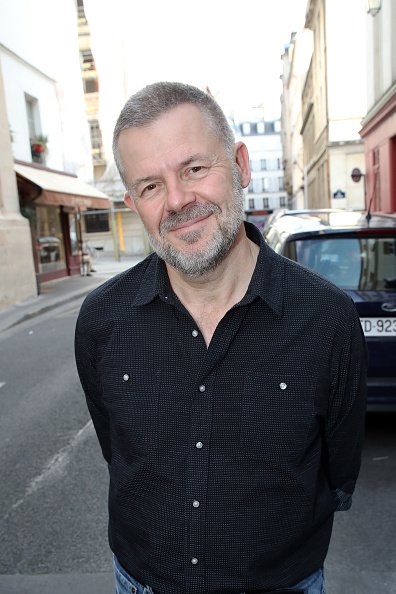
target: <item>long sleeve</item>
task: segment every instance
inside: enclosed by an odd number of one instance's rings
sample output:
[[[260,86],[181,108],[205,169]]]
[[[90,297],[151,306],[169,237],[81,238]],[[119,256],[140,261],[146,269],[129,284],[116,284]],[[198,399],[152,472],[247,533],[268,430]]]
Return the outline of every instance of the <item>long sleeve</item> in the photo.
[[[325,437],[327,452],[327,466],[328,478],[334,499],[334,506],[336,511],[349,509],[351,505],[351,498],[360,469],[362,445],[364,436],[364,428],[366,405],[366,385],[367,353],[365,340],[357,313],[353,306],[350,321],[350,327],[345,329],[338,338],[340,346],[334,348],[331,391],[325,431]]]
[[[102,391],[100,379],[96,366],[97,348],[83,317],[80,313],[76,328],[75,337],[75,355],[77,368],[80,379],[85,395],[88,407],[105,460],[110,464],[111,458],[111,449],[109,431],[109,421],[107,413],[101,399]]]

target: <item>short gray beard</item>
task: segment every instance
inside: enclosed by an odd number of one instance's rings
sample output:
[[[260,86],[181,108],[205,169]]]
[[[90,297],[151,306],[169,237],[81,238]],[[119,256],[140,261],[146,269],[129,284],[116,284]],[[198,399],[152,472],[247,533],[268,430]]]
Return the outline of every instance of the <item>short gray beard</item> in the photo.
[[[217,204],[211,203],[196,204],[186,210],[170,213],[160,226],[160,236],[164,239],[159,239],[148,233],[149,240],[154,250],[161,259],[181,273],[191,278],[198,278],[215,269],[228,253],[236,238],[244,217],[244,193],[240,181],[237,168],[233,167],[233,188],[234,200],[229,210],[227,220],[221,221],[220,217],[222,210]],[[188,255],[167,242],[164,236],[167,231],[178,225],[200,216],[204,216],[211,213],[217,218],[218,227],[205,249]],[[184,233],[183,240],[191,245],[197,242],[201,236],[201,232],[196,230]]]

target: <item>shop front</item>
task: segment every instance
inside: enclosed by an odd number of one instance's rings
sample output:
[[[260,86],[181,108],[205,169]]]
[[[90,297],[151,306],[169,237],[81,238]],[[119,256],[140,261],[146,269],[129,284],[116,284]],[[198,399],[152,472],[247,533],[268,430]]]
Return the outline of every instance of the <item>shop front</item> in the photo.
[[[104,194],[93,187],[83,182],[73,175],[58,171],[51,170],[38,165],[16,161],[15,166],[21,211],[22,215],[29,219],[32,238],[32,245],[36,274],[39,286],[44,282],[66,276],[80,274],[82,241],[81,228],[81,213],[89,209],[111,209],[111,200]]]

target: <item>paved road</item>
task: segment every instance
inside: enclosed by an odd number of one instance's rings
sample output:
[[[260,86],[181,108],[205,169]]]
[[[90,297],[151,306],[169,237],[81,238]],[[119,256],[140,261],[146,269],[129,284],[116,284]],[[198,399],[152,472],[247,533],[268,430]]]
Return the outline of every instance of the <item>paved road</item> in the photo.
[[[112,578],[106,531],[107,474],[84,402],[74,366],[73,353],[73,331],[79,303],[73,304],[16,327],[0,336],[0,468],[2,479],[0,483],[0,594],[112,594]],[[396,415],[377,415],[369,417],[361,478],[352,510],[337,515],[327,566],[329,594],[396,594],[396,553],[395,538],[396,516]]]

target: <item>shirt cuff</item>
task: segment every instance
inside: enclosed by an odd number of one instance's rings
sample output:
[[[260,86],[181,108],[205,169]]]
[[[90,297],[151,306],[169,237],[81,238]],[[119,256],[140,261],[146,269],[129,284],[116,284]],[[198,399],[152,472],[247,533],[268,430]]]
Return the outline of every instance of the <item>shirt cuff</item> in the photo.
[[[339,489],[336,489],[331,492],[333,497],[334,505],[334,511],[345,511],[351,508],[352,502],[352,495],[345,492]]]

